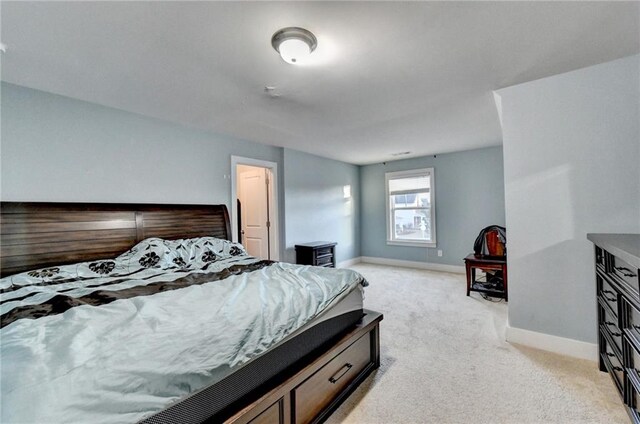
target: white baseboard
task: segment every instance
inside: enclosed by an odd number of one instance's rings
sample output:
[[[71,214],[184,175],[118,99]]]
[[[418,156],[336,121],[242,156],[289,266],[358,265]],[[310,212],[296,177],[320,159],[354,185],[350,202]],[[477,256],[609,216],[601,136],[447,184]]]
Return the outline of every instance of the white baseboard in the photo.
[[[506,330],[506,338],[507,342],[523,345],[572,357],[594,361],[598,361],[598,349],[596,344],[584,342],[576,340],[523,329],[514,327],[507,325]]]
[[[357,258],[353,258],[337,263],[336,266],[338,268],[347,268],[358,263],[362,262],[360,257],[355,257]]]
[[[466,272],[464,266],[460,266],[441,264],[427,262],[423,262],[403,260],[384,258],[362,256],[360,262],[384,265],[404,267],[430,270],[435,271],[464,274]]]

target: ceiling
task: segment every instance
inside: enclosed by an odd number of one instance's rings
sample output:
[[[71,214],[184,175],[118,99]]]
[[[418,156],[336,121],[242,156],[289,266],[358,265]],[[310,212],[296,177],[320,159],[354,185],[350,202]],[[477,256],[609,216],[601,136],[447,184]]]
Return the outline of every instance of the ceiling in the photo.
[[[409,151],[408,157],[463,150],[501,144],[501,130],[491,90],[639,53],[640,49],[640,2],[593,2],[294,2],[2,2],[1,38],[8,50],[2,57],[2,80],[13,83],[266,144],[287,147],[360,165],[394,159],[393,153]],[[285,26],[301,26],[315,33],[319,45],[307,65],[295,66],[284,63],[270,45],[271,34]],[[265,93],[265,86],[276,87]]]

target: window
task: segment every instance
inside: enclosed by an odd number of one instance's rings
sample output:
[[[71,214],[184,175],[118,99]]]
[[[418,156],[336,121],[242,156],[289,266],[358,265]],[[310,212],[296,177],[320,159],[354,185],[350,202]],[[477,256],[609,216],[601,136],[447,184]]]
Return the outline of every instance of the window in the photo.
[[[414,170],[385,173],[387,200],[387,243],[391,244],[430,247],[436,247],[435,203],[434,190],[434,168],[427,168]]]

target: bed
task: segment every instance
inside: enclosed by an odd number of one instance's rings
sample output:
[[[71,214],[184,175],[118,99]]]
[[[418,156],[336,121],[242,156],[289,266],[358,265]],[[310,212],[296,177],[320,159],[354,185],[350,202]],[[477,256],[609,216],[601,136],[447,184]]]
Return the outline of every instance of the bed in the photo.
[[[3,368],[2,421],[41,419],[37,401],[51,408],[45,412],[49,422],[143,422],[147,423],[252,422],[317,422],[325,418],[379,363],[378,314],[362,310],[362,277],[349,270],[325,270],[263,261],[247,256],[240,246],[230,242],[229,219],[225,205],[185,205],[26,203],[2,202],[1,240]],[[39,377],[51,374],[51,364],[42,373],[43,356],[22,354],[48,348],[50,342],[30,346],[44,334],[56,334],[57,350],[78,343],[84,345],[68,354],[60,372],[48,379]],[[317,386],[317,376],[330,371],[326,392],[319,396],[308,387]],[[233,320],[223,320],[234,309]],[[71,406],[55,405],[61,399]],[[265,327],[258,338],[256,327]]]

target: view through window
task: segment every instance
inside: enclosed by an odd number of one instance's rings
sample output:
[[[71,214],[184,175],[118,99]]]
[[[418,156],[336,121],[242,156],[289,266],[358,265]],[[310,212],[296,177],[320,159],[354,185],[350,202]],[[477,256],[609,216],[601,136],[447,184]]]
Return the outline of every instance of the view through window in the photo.
[[[396,244],[417,245],[429,247],[435,246],[435,213],[433,168],[427,168],[414,170],[391,172],[386,173],[387,207],[387,239],[390,244]]]

